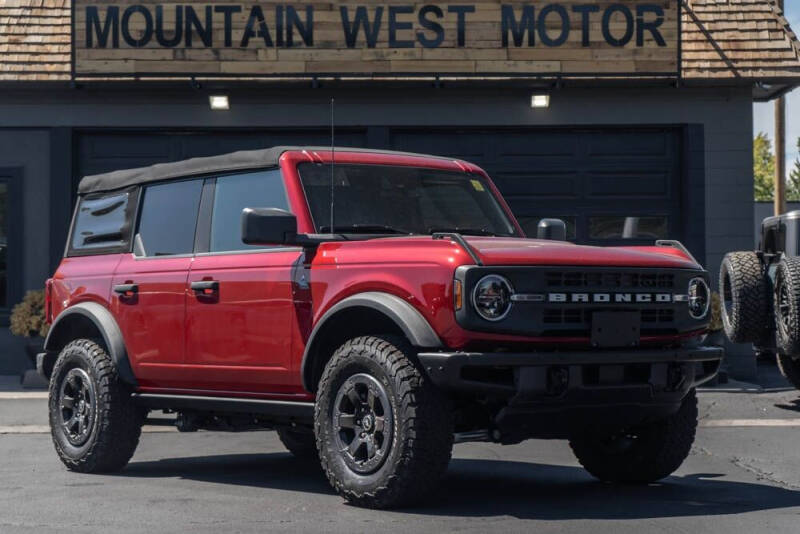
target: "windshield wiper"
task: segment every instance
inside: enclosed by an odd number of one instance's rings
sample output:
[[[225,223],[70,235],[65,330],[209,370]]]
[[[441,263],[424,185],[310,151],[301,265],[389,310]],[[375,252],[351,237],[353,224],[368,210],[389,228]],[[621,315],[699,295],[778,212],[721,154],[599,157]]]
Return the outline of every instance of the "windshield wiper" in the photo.
[[[374,224],[354,224],[352,225],[339,225],[335,226],[334,231],[336,233],[354,233],[377,234],[397,234],[410,235],[414,233],[411,231],[386,225]],[[319,228],[319,233],[330,233],[330,226],[323,226]]]
[[[501,235],[491,231],[484,228],[472,228],[452,227],[448,228],[444,227],[432,227],[427,230],[427,233],[457,233],[465,235],[492,236],[496,236]],[[502,234],[506,236],[510,234]]]

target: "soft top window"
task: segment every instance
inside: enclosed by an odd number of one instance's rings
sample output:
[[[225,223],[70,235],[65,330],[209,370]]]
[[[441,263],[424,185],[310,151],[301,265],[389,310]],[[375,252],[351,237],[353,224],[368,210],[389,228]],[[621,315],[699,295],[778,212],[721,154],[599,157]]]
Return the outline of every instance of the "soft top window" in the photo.
[[[80,199],[76,213],[69,245],[68,255],[72,256],[77,255],[119,253],[128,251],[130,247],[131,222],[135,208],[135,189],[107,194],[87,196]]]

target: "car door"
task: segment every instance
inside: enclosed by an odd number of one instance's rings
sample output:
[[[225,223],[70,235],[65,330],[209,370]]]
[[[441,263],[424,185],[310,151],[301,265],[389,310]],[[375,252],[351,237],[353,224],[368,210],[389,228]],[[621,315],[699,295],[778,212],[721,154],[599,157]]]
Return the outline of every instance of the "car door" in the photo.
[[[181,367],[184,362],[185,349],[183,336],[186,300],[186,283],[192,259],[198,213],[203,183],[202,179],[193,179],[146,186],[143,191],[135,237],[134,253],[124,255],[113,276],[111,309],[121,329],[131,364],[141,387],[149,388],[173,388],[182,381]]]
[[[286,190],[280,170],[272,169],[220,176],[207,185],[203,197],[203,204],[197,251],[189,276],[187,287],[186,369],[187,387],[219,392],[296,393],[298,380],[291,373],[291,341],[296,322],[292,295],[292,272],[301,255],[301,248],[276,247],[268,248],[245,245],[241,239],[241,213],[245,207],[272,207],[288,209]]]

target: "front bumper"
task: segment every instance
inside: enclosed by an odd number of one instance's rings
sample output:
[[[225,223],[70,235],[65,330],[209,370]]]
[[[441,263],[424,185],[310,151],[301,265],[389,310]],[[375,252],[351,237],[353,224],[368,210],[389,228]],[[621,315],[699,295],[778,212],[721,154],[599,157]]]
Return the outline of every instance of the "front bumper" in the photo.
[[[537,437],[563,437],[587,425],[631,425],[650,419],[662,418],[676,412],[688,391],[716,376],[724,353],[723,349],[715,347],[690,348],[568,351],[521,353],[426,352],[419,353],[419,359],[431,381],[442,389],[461,399],[477,399],[502,406],[494,418],[493,425],[500,429]]]

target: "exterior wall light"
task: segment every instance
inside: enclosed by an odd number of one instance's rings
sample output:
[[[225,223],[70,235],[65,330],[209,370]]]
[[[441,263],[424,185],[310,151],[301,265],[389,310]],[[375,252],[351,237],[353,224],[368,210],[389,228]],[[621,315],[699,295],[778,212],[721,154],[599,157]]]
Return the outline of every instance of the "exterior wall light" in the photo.
[[[548,108],[550,104],[550,94],[533,94],[531,97],[531,108]]]
[[[229,110],[230,106],[229,103],[229,99],[227,95],[209,95],[209,102],[211,110]]]

